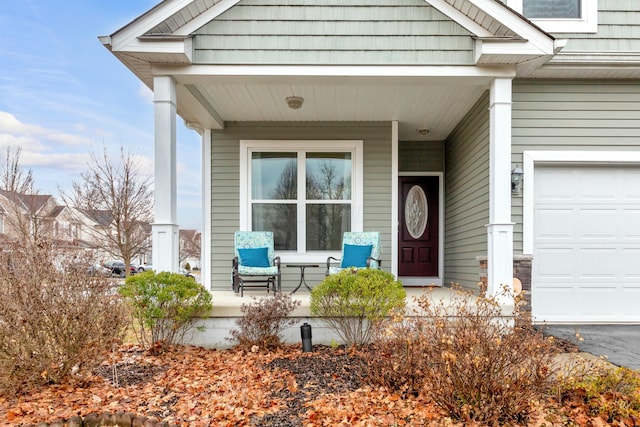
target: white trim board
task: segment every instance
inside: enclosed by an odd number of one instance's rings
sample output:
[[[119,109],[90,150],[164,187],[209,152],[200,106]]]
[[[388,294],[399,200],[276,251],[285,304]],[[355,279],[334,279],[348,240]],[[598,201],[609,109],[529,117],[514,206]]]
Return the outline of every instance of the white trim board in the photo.
[[[583,164],[594,165],[623,164],[636,165],[640,166],[640,151],[523,151],[523,168],[524,172],[523,181],[523,254],[533,254],[534,210],[534,173],[536,164]]]

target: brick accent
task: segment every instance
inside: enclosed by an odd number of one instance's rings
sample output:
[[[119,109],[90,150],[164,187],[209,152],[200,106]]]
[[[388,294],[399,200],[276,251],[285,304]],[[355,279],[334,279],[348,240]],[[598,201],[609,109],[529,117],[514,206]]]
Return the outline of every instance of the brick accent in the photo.
[[[531,307],[531,275],[532,257],[525,255],[515,255],[513,261],[513,277],[519,279],[522,285],[523,296],[525,303],[523,307],[524,311],[530,311]],[[486,289],[488,280],[487,273],[488,262],[486,257],[478,257],[479,267],[479,277],[480,281],[483,285],[483,288]]]

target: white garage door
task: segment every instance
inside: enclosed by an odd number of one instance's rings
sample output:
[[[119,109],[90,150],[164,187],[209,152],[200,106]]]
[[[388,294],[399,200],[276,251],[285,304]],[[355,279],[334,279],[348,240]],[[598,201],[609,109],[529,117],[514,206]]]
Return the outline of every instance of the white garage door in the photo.
[[[534,180],[535,195],[534,216],[534,257],[532,265],[532,311],[535,321],[560,322],[619,322],[640,321],[640,168],[620,166],[536,166]]]

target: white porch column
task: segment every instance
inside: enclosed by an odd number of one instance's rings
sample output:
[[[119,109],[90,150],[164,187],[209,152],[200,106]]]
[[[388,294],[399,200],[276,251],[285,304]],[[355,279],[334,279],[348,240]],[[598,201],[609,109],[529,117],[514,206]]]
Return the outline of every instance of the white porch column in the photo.
[[[511,166],[511,122],[512,80],[507,78],[498,78],[493,81],[490,91],[490,200],[489,223],[487,227],[488,249],[487,270],[488,278],[488,287],[487,291],[489,295],[499,295],[505,285],[512,289],[513,267],[513,224],[511,220],[511,186],[510,182]]]
[[[202,194],[203,230],[201,242],[201,283],[206,289],[211,290],[211,247],[212,243],[211,228],[211,216],[212,212],[211,207],[211,156],[212,134],[211,129],[205,129],[202,134]]]
[[[152,225],[153,247],[152,258],[153,266],[156,271],[166,271],[177,272],[179,265],[179,227],[177,223],[177,189],[176,156],[176,89],[174,80],[168,76],[154,77],[155,163],[155,221]]]

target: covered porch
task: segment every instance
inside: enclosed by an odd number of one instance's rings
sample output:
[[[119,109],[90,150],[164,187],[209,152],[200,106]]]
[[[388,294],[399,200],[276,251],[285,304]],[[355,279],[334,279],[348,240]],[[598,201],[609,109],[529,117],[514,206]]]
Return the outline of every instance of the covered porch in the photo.
[[[190,344],[210,348],[227,348],[232,346],[232,342],[228,340],[230,336],[229,331],[237,327],[236,320],[242,316],[241,305],[246,304],[251,304],[255,299],[267,297],[267,293],[263,290],[247,290],[244,297],[240,297],[231,290],[227,291],[213,291],[213,308],[208,317],[200,320],[199,324],[207,329],[203,332],[195,332],[189,341]],[[327,328],[321,319],[312,315],[310,309],[310,291],[304,290],[291,294],[292,299],[300,302],[300,306],[289,316],[295,321],[295,325],[285,330],[283,334],[286,343],[292,344],[301,343],[300,326],[306,322],[312,326],[312,338],[313,344],[332,345],[341,344],[340,338],[332,331]],[[436,304],[441,303],[446,307],[450,306],[454,298],[466,298],[471,305],[479,293],[467,289],[460,291],[444,286],[434,286],[432,287],[406,287],[406,304],[408,308],[408,313],[417,308],[416,299],[426,295]],[[505,304],[501,307],[504,318],[510,318],[513,313],[513,304]]]

